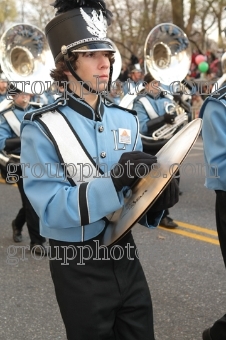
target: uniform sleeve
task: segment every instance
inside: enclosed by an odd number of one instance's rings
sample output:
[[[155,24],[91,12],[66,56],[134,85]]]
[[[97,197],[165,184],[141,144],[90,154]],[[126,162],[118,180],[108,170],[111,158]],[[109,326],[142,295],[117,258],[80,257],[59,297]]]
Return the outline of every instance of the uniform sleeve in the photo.
[[[152,215],[152,218],[147,219],[147,214],[146,214],[140,219],[138,223],[143,226],[149,228],[156,228],[159,224],[162,217],[164,211],[161,211],[157,213]],[[138,139],[137,150],[142,150],[142,144],[140,136]],[[140,105],[143,107],[143,106],[141,103]]]
[[[133,111],[134,109],[137,113],[137,116],[139,121],[140,131],[141,134],[147,135],[148,130],[147,126],[147,122],[150,120],[148,116],[144,107],[141,102],[137,101],[136,100],[133,106]]]
[[[207,172],[207,177],[206,186],[210,189],[215,189],[226,190],[226,128],[226,108],[220,101],[216,100],[212,100],[207,102],[204,109],[203,114],[203,125],[202,132],[204,151],[205,161],[207,162],[206,166]]]
[[[151,136],[152,136],[153,132],[154,132],[158,129],[163,126],[165,122],[165,121],[161,111],[160,114],[160,115],[155,118],[151,119],[150,118],[146,110],[144,105],[138,100],[139,101],[136,101],[133,108],[137,113],[140,125],[140,133],[144,135]],[[149,103],[153,109],[153,112],[157,113],[150,101]]]
[[[111,179],[110,175],[105,178],[94,178],[91,182],[73,186],[65,178],[63,168],[59,163],[58,156],[52,143],[41,129],[36,122],[27,121],[22,123],[21,148],[21,164],[23,172],[24,189],[30,201],[38,215],[42,223],[49,228],[67,228],[78,227],[82,225],[87,225],[101,219],[105,216],[121,208],[123,204],[123,194],[117,193]]]
[[[7,138],[11,138],[16,136],[13,132],[3,115],[0,115],[0,150],[3,150],[5,147],[5,141]]]

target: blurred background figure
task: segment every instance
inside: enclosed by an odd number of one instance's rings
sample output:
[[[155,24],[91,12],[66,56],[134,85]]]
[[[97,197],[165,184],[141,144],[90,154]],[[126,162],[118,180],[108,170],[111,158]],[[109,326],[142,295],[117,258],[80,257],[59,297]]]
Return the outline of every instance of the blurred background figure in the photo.
[[[6,78],[4,74],[5,73],[0,73],[0,102],[1,102],[6,98],[8,83]]]
[[[124,94],[123,91],[123,87],[122,89],[123,83],[119,80],[115,80],[117,81],[112,82],[110,90],[110,92],[107,98],[113,102],[114,103],[118,105],[119,105],[120,102]]]
[[[140,131],[141,135],[150,137],[159,129],[160,129],[167,124],[173,128],[175,126],[175,119],[177,115],[175,108],[176,107],[173,98],[169,98],[163,94],[163,89],[167,89],[167,86],[163,85],[156,81],[150,73],[147,73],[144,78],[144,81],[146,85],[144,90],[141,91],[134,101],[133,108],[137,113],[140,125]],[[144,138],[143,143],[144,151],[153,155],[157,153],[169,139],[160,138],[155,140],[153,137],[153,139],[144,144]],[[169,210],[166,208],[160,222],[160,225],[172,229],[178,227],[178,226],[169,215]],[[176,133],[180,128],[178,125],[178,129],[176,126],[174,133]],[[173,136],[173,133],[170,135]]]
[[[32,95],[27,93],[21,93],[11,95],[13,100],[11,107],[1,112],[0,121],[0,149],[3,154],[3,157],[9,158],[4,167],[2,160],[1,163],[1,174],[6,180],[6,182],[11,180],[16,181],[20,194],[22,202],[22,208],[20,209],[12,223],[13,238],[14,242],[22,242],[22,231],[24,225],[26,222],[30,238],[30,250],[39,255],[44,254],[46,255],[46,249],[43,244],[45,242],[45,238],[40,235],[39,230],[39,219],[24,191],[23,185],[22,169],[20,163],[20,149],[21,145],[20,134],[20,126],[24,116],[24,114],[38,108],[30,104],[30,102]]]
[[[133,69],[132,69],[129,75],[129,78],[124,82],[123,87],[123,91],[124,95],[129,94],[133,94],[136,92],[138,92],[138,86],[141,85],[142,85],[143,81],[144,74],[140,67],[140,69],[135,68]]]
[[[45,91],[40,95],[36,94],[31,97],[31,99],[34,103],[35,102],[39,104],[46,105],[53,103],[55,100],[54,96],[51,92],[50,89],[49,91]]]
[[[121,82],[125,82],[129,77],[129,69],[127,64],[125,62],[122,66],[121,71],[118,78]]]

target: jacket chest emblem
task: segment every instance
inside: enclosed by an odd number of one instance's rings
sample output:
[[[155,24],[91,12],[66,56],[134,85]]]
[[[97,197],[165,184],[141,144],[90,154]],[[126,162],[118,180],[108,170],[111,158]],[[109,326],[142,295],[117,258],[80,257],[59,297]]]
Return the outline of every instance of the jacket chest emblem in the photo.
[[[131,144],[131,130],[122,128],[117,129],[119,130],[111,130],[113,134],[114,142],[114,150],[124,150],[126,149],[126,145]]]

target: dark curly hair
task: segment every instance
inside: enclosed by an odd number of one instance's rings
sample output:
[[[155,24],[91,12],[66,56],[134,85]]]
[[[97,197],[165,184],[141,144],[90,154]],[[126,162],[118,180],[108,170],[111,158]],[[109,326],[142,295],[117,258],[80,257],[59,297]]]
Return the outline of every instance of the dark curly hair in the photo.
[[[56,68],[51,70],[50,75],[53,79],[53,80],[59,84],[59,86],[63,86],[64,82],[67,82],[68,80],[68,79],[65,73],[63,72],[68,71],[68,68],[63,59],[63,57],[61,60],[57,62],[56,67]],[[70,57],[69,58],[70,62],[73,66],[75,70],[77,69],[76,64],[77,58],[78,60],[79,54],[77,53],[71,53]]]
[[[155,80],[153,76],[149,73],[146,73],[143,80],[145,81],[143,82],[146,82],[148,84],[154,80]]]

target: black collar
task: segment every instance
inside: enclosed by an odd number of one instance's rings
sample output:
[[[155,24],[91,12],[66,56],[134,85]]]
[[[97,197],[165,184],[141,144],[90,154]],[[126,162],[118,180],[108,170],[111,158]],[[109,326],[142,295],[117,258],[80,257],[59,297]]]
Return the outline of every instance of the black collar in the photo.
[[[153,99],[158,100],[160,98],[165,98],[164,91],[159,92],[161,93],[156,94],[156,95],[155,97],[152,93],[148,92],[147,91],[146,95],[152,98]],[[145,97],[145,94],[144,95]]]
[[[32,106],[29,104],[25,109],[19,106],[18,106],[14,103],[13,107],[12,108],[12,109],[16,109],[24,112],[28,111]]]
[[[67,105],[75,111],[87,118],[92,120],[101,121],[104,113],[104,105],[102,101],[100,96],[98,96],[98,99],[97,108],[94,112],[94,109],[84,100],[74,93],[70,91],[68,91],[67,96],[68,94],[68,98]]]

